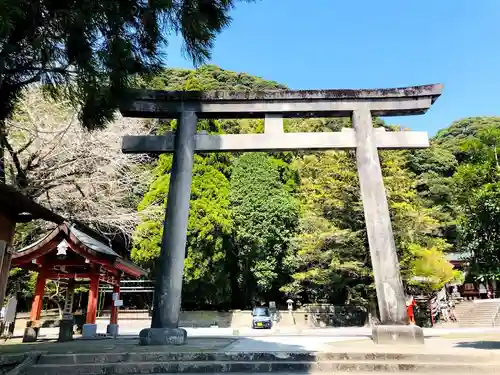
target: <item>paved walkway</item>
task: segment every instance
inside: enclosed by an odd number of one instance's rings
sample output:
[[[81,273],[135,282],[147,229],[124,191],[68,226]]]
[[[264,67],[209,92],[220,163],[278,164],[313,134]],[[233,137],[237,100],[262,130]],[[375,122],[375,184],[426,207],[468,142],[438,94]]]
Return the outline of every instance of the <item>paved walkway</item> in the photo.
[[[347,327],[345,328],[327,328],[305,329],[299,330],[291,328],[275,330],[255,330],[248,328],[232,329],[234,328],[186,328],[189,337],[258,337],[281,336],[299,336],[330,337],[342,338],[346,340],[351,340],[356,338],[371,337],[371,328],[365,327]],[[424,333],[426,337],[440,337],[448,335],[498,334],[500,338],[500,328],[424,328]],[[140,330],[144,327],[131,326],[121,322],[119,331],[120,335],[131,337],[138,337]],[[42,328],[40,331],[40,338],[51,339],[57,338],[59,332],[58,328]],[[101,322],[98,325],[98,333],[106,333],[106,324]],[[15,336],[22,336],[23,332],[23,327],[16,327]]]
[[[307,351],[330,352],[367,352],[406,353],[425,353],[429,354],[444,353],[469,354],[493,356],[497,358],[500,353],[500,338],[497,334],[489,335],[480,335],[476,334],[465,337],[461,335],[446,337],[430,337],[425,340],[425,345],[375,345],[370,338],[356,337],[294,336],[248,337],[238,339],[223,350],[228,351],[244,351],[283,352]]]
[[[279,352],[284,351],[303,351],[362,350],[367,351],[383,349],[371,341],[371,329],[366,327],[350,327],[348,328],[327,328],[307,329],[299,331],[291,329],[271,330],[253,330],[249,328],[234,330],[230,328],[185,328],[188,332],[188,345],[171,349],[176,351],[211,350]],[[425,347],[418,346],[416,350],[437,351],[456,349],[482,350],[500,349],[500,329],[470,328],[436,328],[423,330],[427,338]],[[85,351],[98,351],[117,350],[121,347],[126,351],[139,351],[143,349],[137,345],[137,339],[140,329],[134,325],[130,326],[125,323],[120,326],[120,338],[116,340],[105,339],[88,341],[76,340],[72,343],[66,344],[53,343],[49,345],[50,350],[63,351],[72,351],[71,346],[83,347]],[[19,329],[15,332],[17,337],[0,346],[0,352],[18,351],[21,345],[25,351],[34,350],[45,350],[46,344],[30,347],[20,344],[23,330]],[[58,335],[58,328],[45,328],[40,331],[39,339],[44,340],[56,340]],[[98,325],[98,332],[104,333],[107,325],[101,321]],[[385,349],[389,351],[402,349],[397,346]],[[212,342],[216,345],[205,344]]]
[[[77,351],[92,352],[141,351],[145,350],[154,351],[172,350],[177,352],[182,351],[233,351],[252,352],[339,351],[366,351],[370,352],[381,351],[393,352],[408,351],[428,352],[429,353],[453,351],[464,352],[492,352],[500,355],[500,329],[426,329],[426,344],[413,346],[387,346],[375,345],[370,338],[371,329],[367,328],[342,328],[316,329],[299,332],[278,333],[268,330],[252,330],[241,332],[235,337],[231,329],[213,328],[187,328],[188,334],[188,344],[183,346],[161,347],[141,347],[137,345],[137,333],[123,334],[117,339],[78,340],[68,343],[47,342],[57,338],[57,329],[42,329],[40,338],[42,342],[34,344],[21,344],[20,336],[0,344],[0,353],[24,351],[34,351],[45,350],[68,353]]]
[[[458,337],[448,338],[427,338],[425,345],[375,345],[370,338],[350,337],[287,336],[224,338],[207,337],[203,338],[189,338],[185,346],[139,346],[136,339],[125,339],[77,340],[67,343],[61,343],[45,341],[29,344],[22,344],[20,339],[9,340],[0,344],[0,354],[40,351],[65,354],[82,353],[107,353],[156,352],[267,352],[326,352],[375,353],[379,352],[388,353],[408,353],[433,354],[448,353],[470,355],[491,356],[498,358],[500,347],[500,337],[497,335],[462,338]]]
[[[236,341],[236,339],[224,338],[195,338],[189,339],[186,345],[180,346],[171,345],[167,346],[139,346],[138,341],[124,338],[112,339],[85,340],[79,339],[70,342],[60,343],[52,341],[39,341],[36,343],[22,343],[20,338],[0,342],[0,354],[36,352],[44,352],[62,354],[87,353],[109,353],[152,352],[211,352],[223,350]]]

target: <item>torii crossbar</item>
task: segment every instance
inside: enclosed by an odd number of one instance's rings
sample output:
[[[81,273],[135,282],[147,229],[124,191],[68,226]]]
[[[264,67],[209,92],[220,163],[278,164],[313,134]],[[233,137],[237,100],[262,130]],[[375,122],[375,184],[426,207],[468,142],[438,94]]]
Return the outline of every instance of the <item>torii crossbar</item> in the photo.
[[[372,116],[385,116],[417,115],[425,113],[441,94],[443,87],[439,84],[401,88],[357,90],[280,90],[256,92],[213,91],[203,92],[174,92],[139,90],[132,91],[120,107],[122,115],[132,117],[179,119],[176,132],[158,136],[124,136],[122,150],[126,153],[174,153],[159,264],[160,268],[156,283],[152,327],[141,331],[140,344],[185,343],[187,333],[178,327],[192,174],[194,152],[218,152],[355,149],[369,245],[382,324],[373,328],[373,338],[376,343],[423,342],[423,333],[420,327],[408,325],[405,296],[401,278],[385,189],[377,149],[401,149],[424,148],[429,146],[428,133],[408,131],[387,132],[373,127]],[[265,129],[263,134],[214,135],[196,132],[197,118],[265,118]],[[351,116],[353,129],[344,129],[340,132],[304,133],[284,133],[282,118],[328,117],[342,117]]]

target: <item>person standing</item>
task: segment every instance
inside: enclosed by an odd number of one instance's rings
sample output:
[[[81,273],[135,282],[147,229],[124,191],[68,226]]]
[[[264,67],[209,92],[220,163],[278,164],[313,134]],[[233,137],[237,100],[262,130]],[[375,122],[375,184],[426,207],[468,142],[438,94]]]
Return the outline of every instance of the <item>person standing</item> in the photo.
[[[412,297],[414,296],[410,296],[406,303],[407,308],[407,312],[410,325],[411,324],[415,324],[415,320],[414,309],[417,305],[415,299]]]
[[[486,299],[487,297],[487,290],[484,284],[485,283],[480,283],[479,287],[479,291],[480,299]]]
[[[442,300],[439,302],[440,308],[441,316],[444,322],[448,322],[450,320],[449,309],[449,305],[447,301],[446,300]]]
[[[457,322],[457,319],[455,313],[455,305],[453,301],[451,300],[450,299],[448,303],[449,311],[449,316],[451,321],[453,322]]]

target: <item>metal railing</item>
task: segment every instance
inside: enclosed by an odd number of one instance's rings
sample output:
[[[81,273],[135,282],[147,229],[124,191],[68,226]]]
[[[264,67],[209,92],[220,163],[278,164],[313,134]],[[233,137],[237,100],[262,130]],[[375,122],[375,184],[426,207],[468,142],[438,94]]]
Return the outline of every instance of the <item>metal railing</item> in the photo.
[[[495,327],[496,320],[499,318],[500,314],[500,303],[499,303],[496,310],[495,314],[493,315],[492,326],[493,327]]]
[[[120,284],[121,284],[120,289],[120,293],[154,293],[154,280],[122,280]],[[102,285],[99,289],[100,292],[107,293],[113,293],[113,287],[108,285]]]

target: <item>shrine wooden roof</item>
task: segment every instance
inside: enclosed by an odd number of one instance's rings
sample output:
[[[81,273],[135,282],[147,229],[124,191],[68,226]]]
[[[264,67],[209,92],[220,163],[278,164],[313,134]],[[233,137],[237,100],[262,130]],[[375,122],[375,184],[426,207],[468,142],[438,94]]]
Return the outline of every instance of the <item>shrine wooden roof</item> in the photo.
[[[41,219],[58,224],[63,223],[65,219],[59,215],[28,198],[12,186],[0,183],[0,213],[4,213],[15,222],[27,222],[34,219]]]
[[[109,275],[115,277],[121,272],[130,277],[138,278],[146,274],[144,270],[122,256],[105,243],[105,237],[86,227],[75,223],[63,222],[42,238],[28,246],[13,253],[12,265],[37,271],[43,268],[48,274],[50,278],[76,278],[79,274],[83,278],[98,269],[104,276]],[[58,248],[62,242],[64,250],[60,252]]]

